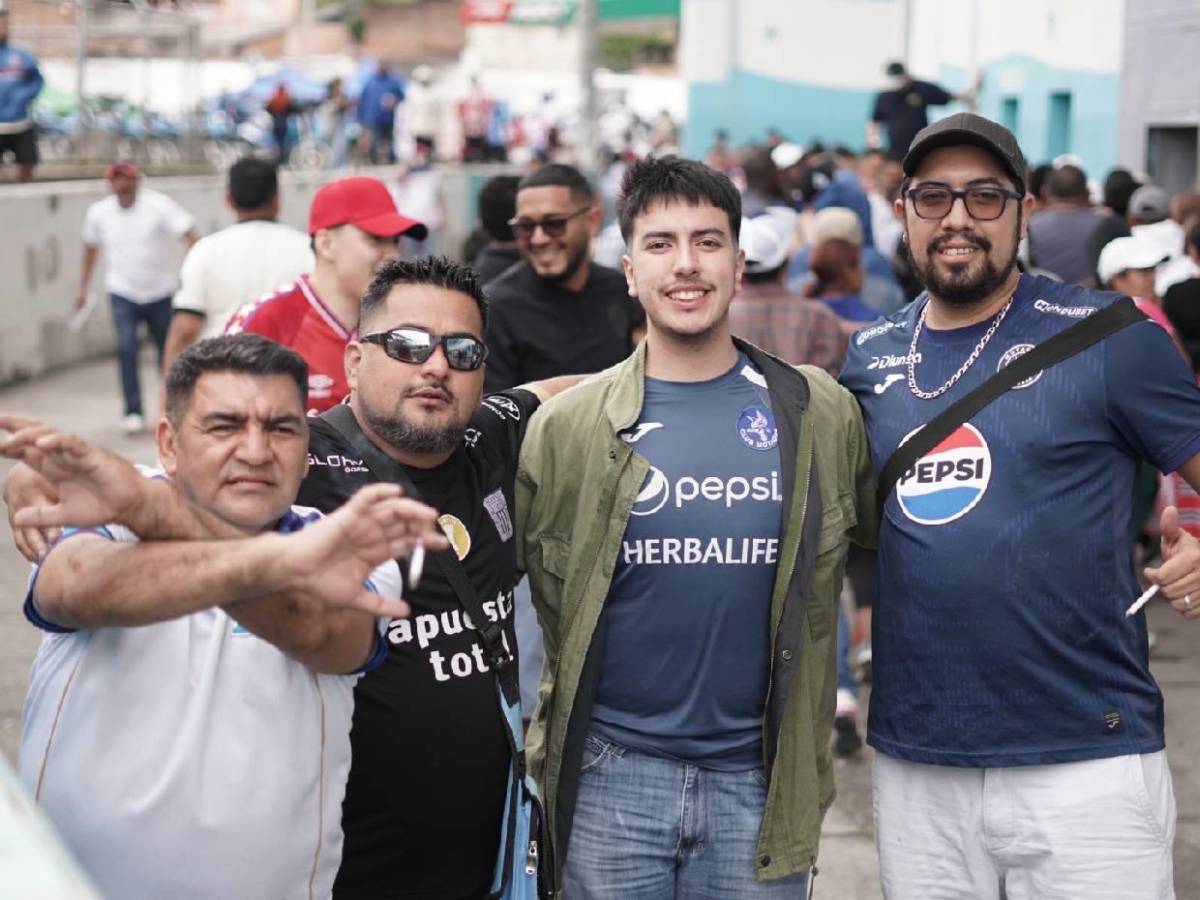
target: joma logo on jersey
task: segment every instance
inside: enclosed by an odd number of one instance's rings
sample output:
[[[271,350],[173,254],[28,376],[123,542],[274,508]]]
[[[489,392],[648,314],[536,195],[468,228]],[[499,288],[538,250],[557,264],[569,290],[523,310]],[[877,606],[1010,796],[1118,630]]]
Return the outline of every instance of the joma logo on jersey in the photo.
[[[896,496],[902,510],[909,519],[920,524],[931,525],[945,524],[966,515],[984,496],[990,481],[992,462],[989,448],[981,433],[971,424],[963,424],[901,476],[896,487]],[[912,437],[915,431],[905,437],[901,445]]]

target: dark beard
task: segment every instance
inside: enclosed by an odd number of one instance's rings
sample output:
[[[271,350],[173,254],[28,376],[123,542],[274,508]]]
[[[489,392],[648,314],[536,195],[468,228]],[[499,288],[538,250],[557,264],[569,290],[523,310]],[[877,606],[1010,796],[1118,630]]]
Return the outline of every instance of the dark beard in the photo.
[[[541,280],[549,284],[558,285],[574,276],[579,269],[581,265],[588,265],[588,259],[590,248],[588,242],[584,242],[569,255],[567,265],[562,272],[554,275],[537,275]]]
[[[436,428],[421,427],[399,417],[384,417],[364,408],[363,415],[373,432],[386,444],[397,449],[411,453],[432,454],[445,453],[454,449],[462,439],[467,427],[456,423]]]
[[[1021,220],[1019,215],[1014,230],[1014,252],[1003,268],[998,269],[988,256],[992,248],[992,243],[981,235],[944,235],[931,241],[927,249],[928,259],[923,269],[918,267],[913,257],[907,240],[902,241],[903,251],[912,270],[931,294],[951,307],[966,308],[977,305],[990,296],[1008,280],[1016,266],[1016,248],[1020,238]],[[952,237],[968,240],[985,253],[984,267],[975,277],[965,281],[957,277],[943,278],[935,267],[934,255],[941,245],[950,241]]]

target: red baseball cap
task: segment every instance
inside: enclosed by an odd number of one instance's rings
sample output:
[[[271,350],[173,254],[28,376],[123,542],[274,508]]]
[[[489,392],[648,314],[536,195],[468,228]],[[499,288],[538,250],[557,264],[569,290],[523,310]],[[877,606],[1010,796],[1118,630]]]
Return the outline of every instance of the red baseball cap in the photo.
[[[118,161],[109,165],[106,169],[105,174],[105,178],[109,180],[117,176],[125,176],[133,178],[138,178],[140,174],[138,167],[132,161]]]
[[[309,218],[309,232],[312,236],[318,231],[350,223],[375,236],[388,237],[408,235],[418,240],[425,240],[429,231],[423,223],[400,214],[386,186],[375,178],[360,176],[341,179],[325,185],[318,190],[311,204]]]

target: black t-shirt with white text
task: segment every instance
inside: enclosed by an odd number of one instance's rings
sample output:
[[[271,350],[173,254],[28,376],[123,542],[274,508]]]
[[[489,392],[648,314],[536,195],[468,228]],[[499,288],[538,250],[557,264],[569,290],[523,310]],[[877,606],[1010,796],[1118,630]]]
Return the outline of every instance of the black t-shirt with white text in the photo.
[[[464,625],[461,603],[438,567],[427,563],[417,590],[404,590],[411,616],[391,621],[387,631],[388,654],[384,663],[357,682],[351,739],[352,760],[342,814],[345,845],[333,896],[339,900],[392,899],[457,900],[485,895],[491,883],[498,848],[510,756],[492,674],[474,632]],[[503,620],[505,641],[516,655],[512,592],[516,577],[513,490],[519,448],[529,418],[539,403],[528,391],[516,390],[486,397],[452,456],[434,469],[405,468],[422,499],[439,510],[442,524],[490,618]],[[360,488],[377,480],[334,426],[318,418],[310,420],[310,467],[297,502],[330,512]]]

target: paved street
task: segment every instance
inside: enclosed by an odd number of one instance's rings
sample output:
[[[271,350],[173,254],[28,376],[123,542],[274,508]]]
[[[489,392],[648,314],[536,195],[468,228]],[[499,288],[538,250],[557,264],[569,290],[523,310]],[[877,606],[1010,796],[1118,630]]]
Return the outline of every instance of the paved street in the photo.
[[[1168,739],[1179,812],[1176,851],[1177,890],[1179,898],[1200,898],[1200,762],[1196,751],[1200,742],[1200,626],[1187,626],[1161,603],[1150,609],[1151,625],[1160,640],[1154,659],[1155,671],[1166,695]],[[0,410],[42,418],[51,424],[72,428],[97,444],[123,453],[138,462],[153,463],[151,438],[127,439],[119,430],[120,413],[114,361],[101,360],[28,383],[0,390]],[[880,897],[871,835],[870,772],[869,756],[835,763],[839,798],[826,823],[815,896],[828,900],[876,900]],[[0,587],[8,601],[0,605],[0,750],[13,759],[18,745],[20,711],[29,665],[40,637],[24,620],[20,607],[29,568],[12,547],[6,522],[0,524]],[[146,382],[143,395],[154,398],[157,387]]]

